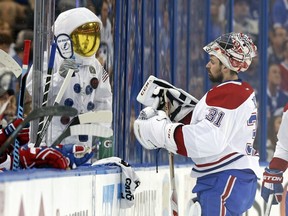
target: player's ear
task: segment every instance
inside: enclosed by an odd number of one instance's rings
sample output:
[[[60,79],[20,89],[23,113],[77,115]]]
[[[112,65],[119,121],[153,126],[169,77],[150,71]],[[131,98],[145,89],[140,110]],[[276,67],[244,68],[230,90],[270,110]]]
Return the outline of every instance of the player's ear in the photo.
[[[230,69],[223,64],[221,66],[221,70],[224,72],[228,72]]]

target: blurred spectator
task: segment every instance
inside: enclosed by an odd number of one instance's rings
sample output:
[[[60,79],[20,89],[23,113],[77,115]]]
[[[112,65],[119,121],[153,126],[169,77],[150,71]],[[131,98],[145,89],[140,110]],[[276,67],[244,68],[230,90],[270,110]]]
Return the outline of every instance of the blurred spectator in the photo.
[[[284,59],[281,63],[280,65],[281,75],[281,88],[284,92],[284,93],[288,95],[288,41],[287,39],[284,43],[284,50],[283,55],[284,53]]]
[[[3,37],[2,41],[0,38],[2,44],[4,43],[6,46],[9,42],[9,50],[7,51],[5,50],[9,55],[13,56],[15,52],[13,48],[14,42],[14,31],[8,22],[5,21],[0,19],[0,35],[7,35],[11,38],[9,39],[8,40],[7,36],[3,36]]]
[[[283,51],[284,51],[283,47],[284,43],[287,38],[287,32],[285,28],[281,27],[275,27],[277,28],[272,28],[269,35],[270,37],[270,43],[268,49],[268,64],[277,63],[275,64],[280,64],[284,59],[284,55]]]
[[[0,123],[4,128],[5,126],[5,125],[13,120],[16,116],[17,107],[16,104],[16,98],[14,94],[14,90],[10,89],[8,89],[4,94],[0,96],[0,102],[1,112],[3,107],[3,112],[0,113]]]
[[[268,72],[268,78],[267,91],[268,99],[267,97],[268,113],[268,117],[274,115],[276,110],[285,106],[285,105],[288,101],[288,96],[284,94],[284,92],[280,89],[281,79],[281,73],[279,65],[275,64],[271,64],[269,67]]]
[[[67,10],[68,10],[72,9],[76,7],[76,3],[75,1],[67,0],[58,0],[57,2],[56,0],[55,11],[55,18],[57,18],[59,14]]]
[[[11,36],[12,35],[8,35],[10,34],[0,32],[0,49],[1,49],[7,53],[9,53],[10,47],[13,42],[13,40]]]
[[[256,96],[257,98],[257,96],[260,91],[259,74],[259,56],[257,56],[253,58],[253,61],[247,71],[244,72],[246,73],[239,73],[239,78],[243,80],[244,81],[249,82],[250,84],[253,88],[255,92]]]
[[[16,116],[16,101],[14,95],[14,91],[9,89],[10,84],[12,79],[14,76],[12,72],[9,69],[2,67],[0,69],[0,115],[0,119],[3,124],[4,125]]]
[[[234,32],[241,32],[246,34],[250,36],[253,40],[253,41],[257,41],[258,31],[258,21],[251,18],[249,3],[251,1],[245,0],[234,0],[234,18],[233,22]],[[256,42],[255,42],[256,44],[258,43]]]
[[[17,32],[24,28],[27,28],[27,22],[26,24],[27,16],[27,12],[28,6],[26,5],[22,5],[14,1],[6,0],[2,0],[4,1],[0,1],[0,16],[1,20],[8,22],[9,25],[14,28],[14,33],[17,34]],[[12,37],[15,38],[15,35]]]
[[[7,34],[11,36],[13,35],[13,31],[10,25],[7,21],[1,20],[0,21],[0,33],[4,33]]]
[[[171,44],[170,36],[171,38],[170,30],[169,13],[167,7],[166,9],[164,8],[163,14],[162,25],[160,26],[159,39],[160,62],[160,71],[159,75],[160,75],[162,79],[166,80],[170,80],[171,63],[170,59],[170,55],[171,53],[169,47],[170,49],[170,42]]]
[[[274,28],[278,27],[282,27],[288,30],[288,1],[286,0],[275,0],[273,5],[272,8],[272,15],[271,13],[272,19],[272,27]]]
[[[103,0],[88,0],[91,1],[95,8],[95,13],[98,17],[101,13],[101,9]]]
[[[22,64],[24,53],[24,41],[27,40],[31,40],[30,50],[29,59],[29,69],[32,63],[33,59],[33,38],[34,34],[32,30],[23,30],[18,33],[16,41],[14,48],[14,49],[16,53],[13,57],[17,63],[21,66],[22,66]]]
[[[210,39],[211,41],[216,38],[220,35],[222,35],[225,24],[225,22],[220,20],[222,16],[220,16],[220,13],[223,11],[220,11],[221,7],[221,1],[219,0],[212,0],[210,5],[211,21],[212,22],[211,29]]]
[[[267,161],[270,161],[272,158],[274,154],[277,140],[277,135],[282,118],[283,111],[283,107],[277,109],[275,113],[270,119],[268,122],[268,128],[267,126],[268,132],[268,136],[266,148],[267,156]]]
[[[98,17],[101,19],[102,23],[101,38],[101,42],[103,46],[102,48],[105,49],[106,45],[108,49],[107,51],[106,62],[104,62],[107,66],[108,64],[108,71],[110,75],[113,67],[113,43],[112,26],[108,16],[109,9],[109,5],[107,1],[105,0],[104,0],[102,4],[101,11],[101,15]],[[103,50],[100,48],[99,52],[101,52]]]

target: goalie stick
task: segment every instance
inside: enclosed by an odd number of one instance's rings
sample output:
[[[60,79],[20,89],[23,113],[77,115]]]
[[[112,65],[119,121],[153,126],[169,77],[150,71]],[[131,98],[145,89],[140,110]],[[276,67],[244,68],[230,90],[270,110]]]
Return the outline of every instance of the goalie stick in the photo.
[[[24,52],[23,61],[21,78],[19,95],[18,98],[18,102],[17,117],[19,118],[23,118],[24,101],[25,95],[25,90],[26,80],[28,72],[29,56],[30,50],[31,40],[24,40]],[[20,144],[18,140],[16,138],[15,140],[13,152],[13,159],[12,170],[14,170],[18,169],[19,165],[19,150]]]
[[[151,75],[147,80],[140,91],[137,96],[137,101],[146,106],[151,106],[156,109],[160,100],[158,99],[160,98],[155,98],[153,95],[155,89],[159,86],[164,88],[165,89],[172,88],[177,90],[181,92],[180,97],[181,97],[183,101],[187,102],[187,105],[191,104],[191,106],[195,106],[195,105],[198,101],[198,100],[181,89],[176,88],[176,87],[169,83],[163,80],[159,79],[154,76]],[[172,192],[170,200],[171,202],[171,209],[173,216],[177,216],[178,214],[178,197],[177,193],[175,180],[174,161],[174,154],[171,152],[169,152],[169,160],[170,180],[171,188]],[[164,92],[164,97],[165,105],[164,109],[167,115],[169,116],[169,107],[168,100],[166,96],[166,92]]]
[[[264,216],[269,216],[271,211],[272,204],[273,202],[274,194],[270,194],[268,200],[266,210]]]
[[[44,107],[47,105],[48,99],[48,95],[50,88],[52,73],[54,64],[56,49],[57,45],[56,43],[52,43],[51,48],[50,56],[47,73],[44,90],[43,96],[42,107]],[[39,121],[39,125],[37,133],[36,143],[39,143],[37,142],[40,138],[40,134],[43,128],[44,122],[45,122],[45,118],[43,116]]]
[[[107,138],[112,136],[113,135],[113,131],[112,129],[101,125],[93,124],[81,124],[79,125],[74,125],[70,127],[68,128],[70,129],[63,131],[65,132],[60,135],[61,136],[61,140],[59,137],[55,140],[51,146],[52,147],[54,147],[59,144],[66,138],[70,136],[83,135],[85,135],[94,136]]]
[[[69,69],[67,74],[58,93],[55,100],[53,104],[54,106],[58,106],[67,88],[69,83],[70,83],[71,78],[74,72],[72,69]],[[49,125],[52,120],[53,116],[48,116],[48,117],[45,121],[43,125],[43,127],[36,142],[34,146],[37,147],[39,147],[45,135]]]
[[[170,177],[170,181],[172,193],[170,199],[171,203],[171,207],[172,215],[174,216],[178,216],[178,197],[176,187],[175,177],[174,164],[174,155],[172,152],[168,152],[169,156],[169,165]],[[164,92],[165,107],[165,111],[168,117],[169,113],[169,105],[168,100],[165,93]],[[155,107],[155,104],[154,105]]]
[[[44,116],[63,116],[61,115],[73,116],[77,115],[77,111],[78,112],[75,108],[64,106],[45,106],[47,107],[43,107],[32,110],[23,121],[8,138],[1,147],[0,150],[0,155],[3,153],[16,137],[21,130],[32,120],[40,118]]]
[[[4,66],[10,70],[11,70],[11,71],[17,78],[21,75],[22,71],[22,70],[18,63],[8,54],[4,51],[0,49],[0,65],[2,64]]]

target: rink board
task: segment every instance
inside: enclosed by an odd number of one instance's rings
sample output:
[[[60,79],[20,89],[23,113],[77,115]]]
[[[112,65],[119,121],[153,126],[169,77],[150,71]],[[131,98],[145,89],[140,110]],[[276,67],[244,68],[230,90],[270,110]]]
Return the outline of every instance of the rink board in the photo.
[[[121,171],[119,167],[115,166],[111,166],[107,168],[84,167],[78,170],[62,171],[50,169],[43,169],[1,173],[0,176],[0,216],[42,216],[46,215],[67,216],[77,215],[78,216],[121,216],[154,216],[158,215],[166,216],[171,215],[169,203],[170,194],[169,173],[169,167],[165,166],[160,166],[157,174],[155,167],[144,168],[136,167],[135,170],[141,181],[141,185],[136,189],[134,205],[130,208],[126,209],[120,209],[120,183]],[[179,215],[185,215],[185,211],[187,207],[188,200],[194,196],[191,192],[196,180],[190,177],[190,167],[181,166],[175,168],[176,174],[176,185],[178,193]],[[257,216],[264,215],[264,202],[260,195],[261,182],[259,180],[257,194],[255,202],[253,206],[245,215]],[[271,215],[286,215],[280,213],[280,205],[272,207]],[[288,180],[287,173],[284,180]],[[287,186],[287,181],[283,184]]]

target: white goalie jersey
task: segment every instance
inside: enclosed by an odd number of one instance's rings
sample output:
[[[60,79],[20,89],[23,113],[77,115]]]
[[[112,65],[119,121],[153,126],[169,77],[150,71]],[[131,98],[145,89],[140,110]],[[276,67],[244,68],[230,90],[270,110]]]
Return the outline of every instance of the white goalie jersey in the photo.
[[[178,148],[186,148],[187,156],[192,158],[194,165],[191,172],[192,177],[198,177],[225,170],[236,169],[252,169],[259,178],[261,176],[259,164],[259,155],[253,147],[253,143],[256,135],[257,119],[257,105],[253,88],[247,83],[238,80],[225,82],[211,89],[197,104],[193,112],[191,123],[182,127],[184,146],[176,144]]]

